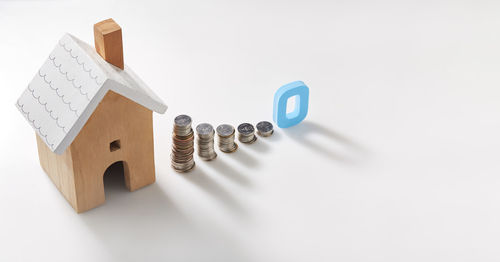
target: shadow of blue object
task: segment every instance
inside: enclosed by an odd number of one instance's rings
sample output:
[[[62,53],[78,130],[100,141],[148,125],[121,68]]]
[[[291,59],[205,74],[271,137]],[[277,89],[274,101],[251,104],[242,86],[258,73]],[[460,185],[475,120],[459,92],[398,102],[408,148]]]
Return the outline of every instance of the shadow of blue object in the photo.
[[[301,81],[296,81],[285,85],[279,88],[275,94],[274,98],[273,113],[273,119],[276,124],[281,128],[285,128],[293,126],[298,124],[305,119],[308,112],[309,92],[309,88]],[[293,111],[287,114],[287,107],[288,99],[295,96],[295,107]]]

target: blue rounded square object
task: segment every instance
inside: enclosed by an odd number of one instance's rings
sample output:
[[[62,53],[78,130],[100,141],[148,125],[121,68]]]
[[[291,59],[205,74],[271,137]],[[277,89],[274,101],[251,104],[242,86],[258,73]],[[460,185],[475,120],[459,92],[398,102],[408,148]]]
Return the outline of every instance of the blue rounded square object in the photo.
[[[285,128],[293,126],[299,124],[303,120],[304,120],[308,112],[309,92],[309,88],[301,81],[296,81],[285,85],[279,88],[276,92],[274,96],[273,115],[273,119],[276,124],[281,128]],[[295,103],[295,107],[293,111],[289,113],[286,112],[288,99],[295,96],[296,96]]]

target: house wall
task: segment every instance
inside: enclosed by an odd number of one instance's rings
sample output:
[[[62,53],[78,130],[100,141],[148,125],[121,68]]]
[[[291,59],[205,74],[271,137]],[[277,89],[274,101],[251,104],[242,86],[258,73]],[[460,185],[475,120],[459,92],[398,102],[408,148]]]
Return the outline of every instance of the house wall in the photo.
[[[104,203],[105,199],[103,180],[103,175],[109,166],[118,161],[124,161],[125,182],[127,187],[131,192],[152,183],[154,183],[155,177],[153,128],[152,111],[110,90],[105,96],[73,142],[61,156],[50,151],[46,145],[37,137],[40,161],[43,168],[54,183],[77,212],[83,212]],[[110,152],[110,143],[116,140],[120,140],[120,149]]]
[[[109,91],[98,106],[69,148],[71,153],[77,197],[77,211],[81,212],[100,205],[105,201],[103,178],[104,173],[109,166],[118,161],[124,161],[125,182],[128,189],[132,191],[155,182],[153,127],[152,111],[116,93]],[[116,140],[120,140],[120,149],[110,152],[110,143]]]
[[[52,181],[67,200],[76,210],[76,189],[74,181],[73,167],[72,162],[71,151],[69,147],[63,154],[59,155],[53,153],[38,135],[36,135],[38,151],[40,163],[43,169]]]

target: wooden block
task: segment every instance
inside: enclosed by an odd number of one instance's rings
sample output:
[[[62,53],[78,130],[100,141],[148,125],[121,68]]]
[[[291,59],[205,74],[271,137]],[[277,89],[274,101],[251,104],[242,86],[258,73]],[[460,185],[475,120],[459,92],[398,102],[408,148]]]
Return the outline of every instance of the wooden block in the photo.
[[[117,162],[123,162],[125,185],[131,192],[155,182],[154,144],[152,111],[112,91],[109,91],[84,126],[69,148],[61,155],[52,152],[37,134],[37,142],[41,166],[63,195],[78,213],[83,212],[103,204],[105,200],[103,177],[109,167]]]
[[[105,199],[103,176],[107,168],[117,161],[123,161],[124,169],[124,177],[126,186],[131,192],[155,182],[154,145],[152,111],[114,92],[109,91],[94,112],[70,147],[72,154],[77,200],[77,212],[83,212],[104,203]],[[112,150],[110,143],[120,140],[120,149]]]
[[[71,149],[69,147],[61,156],[52,152],[38,135],[36,135],[40,163],[43,169],[59,190],[75,210],[78,210],[76,190],[73,168],[72,155]]]
[[[122,36],[122,32],[121,27],[111,18],[95,24],[94,27],[94,34],[95,46],[96,50],[100,55],[103,58],[109,63],[123,70],[124,68],[123,49]]]

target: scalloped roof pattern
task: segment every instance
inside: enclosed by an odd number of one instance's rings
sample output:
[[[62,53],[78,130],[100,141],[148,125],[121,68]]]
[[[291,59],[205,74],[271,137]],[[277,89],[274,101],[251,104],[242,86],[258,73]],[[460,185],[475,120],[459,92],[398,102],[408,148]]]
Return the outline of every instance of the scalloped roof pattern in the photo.
[[[91,46],[69,34],[65,34],[60,40],[47,59],[16,103],[17,107],[38,134],[52,151],[58,154],[62,154],[72,142],[104,96],[110,90],[116,92],[153,111],[160,113],[165,113],[167,107],[127,65],[124,70],[114,67],[101,58]]]

